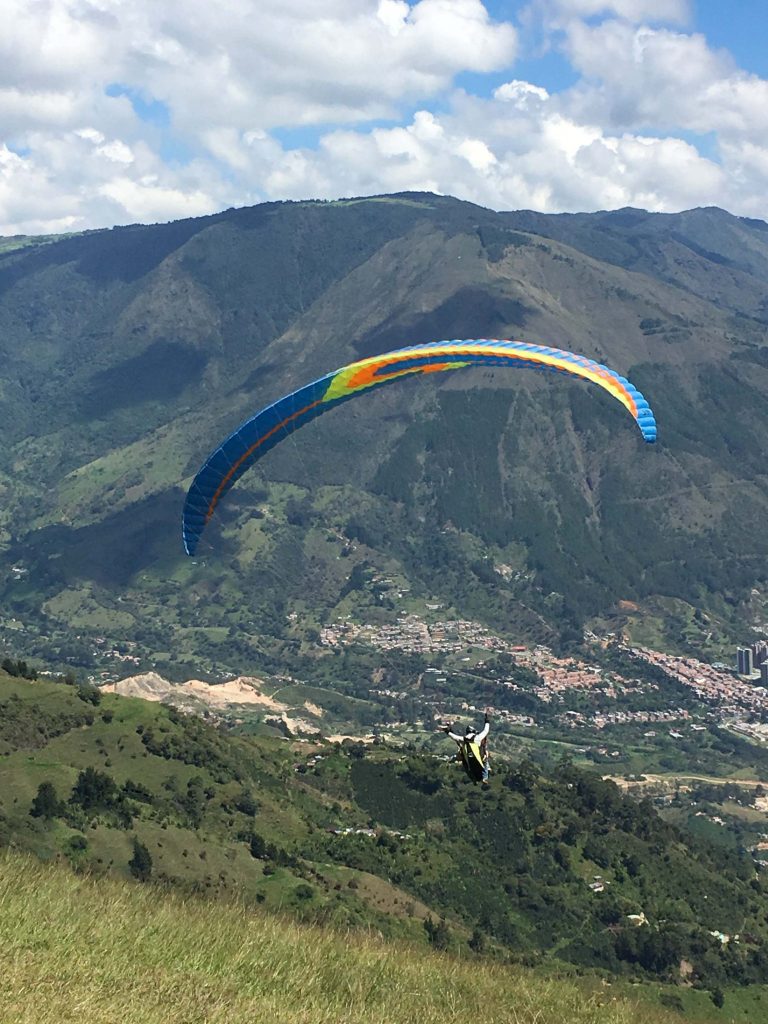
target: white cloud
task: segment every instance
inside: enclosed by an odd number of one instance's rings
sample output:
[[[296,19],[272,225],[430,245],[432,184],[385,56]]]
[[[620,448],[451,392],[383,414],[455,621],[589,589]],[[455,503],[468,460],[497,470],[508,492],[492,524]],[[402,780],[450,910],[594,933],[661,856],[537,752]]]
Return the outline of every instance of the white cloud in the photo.
[[[625,134],[616,136],[604,133],[598,126],[578,123],[564,115],[556,98],[549,98],[546,110],[524,111],[502,99],[481,100],[459,95],[451,112],[440,117],[421,110],[409,125],[369,132],[345,130],[325,135],[318,151],[283,154],[276,170],[265,183],[269,197],[338,196],[413,189],[450,193],[496,208],[534,208],[546,211],[589,209],[634,205],[656,210],[671,210],[692,205],[712,203],[723,188],[723,170],[684,141]]]
[[[99,145],[104,142],[104,135],[96,129],[91,127],[87,127],[76,130],[74,134],[79,138]]]
[[[637,206],[663,211],[713,203],[757,217],[768,213],[768,82],[739,69],[728,54],[711,48],[703,37],[680,29],[692,17],[688,0],[531,0],[527,8],[581,77],[574,87],[561,92],[513,74],[520,42],[514,25],[492,21],[482,0],[281,0],[280,4],[233,0],[223,9],[202,0],[8,0],[0,50],[0,232],[49,231],[192,215],[266,199],[344,196],[416,189],[454,194],[494,208],[530,207],[548,211]],[[484,99],[453,87],[457,74],[503,71],[507,80]],[[290,149],[279,130],[313,126],[317,142]]]
[[[702,35],[682,33],[610,20],[594,26],[576,22],[568,26],[566,50],[573,65],[582,75],[582,81],[562,100],[572,117],[601,124],[607,132],[649,132],[707,138],[719,157],[720,173],[718,187],[710,189],[708,201],[748,215],[768,217],[768,104],[768,81],[738,68],[728,52],[713,50]],[[690,180],[690,206],[694,201],[702,179],[697,174]]]
[[[82,129],[56,136],[36,132],[28,136],[29,151],[15,152],[7,147],[0,148],[0,223],[4,234],[43,233],[79,229],[83,227],[149,220],[163,220],[212,212],[228,204],[231,198],[230,185],[224,183],[214,169],[204,161],[196,161],[181,169],[167,168],[150,147],[140,141],[131,146],[87,125]]]
[[[219,7],[197,0],[176,0],[160,5],[144,0],[135,4],[141,18],[126,18],[121,30],[128,31],[121,64],[140,79],[153,96],[171,106],[177,126],[193,138],[201,122],[222,124],[242,130],[301,124],[356,121],[395,116],[399,101],[436,95],[460,70],[489,71],[508,65],[516,53],[516,32],[510,24],[493,24],[481,0],[423,0],[410,4],[393,0],[342,0],[317,6],[309,0],[277,5],[251,3],[229,4],[224,18]],[[189,29],[192,6],[194,30]]]
[[[688,23],[691,13],[691,6],[689,0],[538,0],[537,6],[550,18],[554,20],[582,19],[603,15],[612,15],[635,23],[654,22]]]
[[[456,150],[457,154],[464,158],[473,170],[481,172],[487,172],[499,162],[484,141],[475,138],[473,139],[466,139],[459,144]]]
[[[403,0],[380,0],[377,12],[377,16],[382,23],[386,26],[392,35],[396,35],[403,30],[410,10],[408,3]]]
[[[134,160],[134,156],[132,150],[126,144],[119,140],[114,140],[98,147],[97,153],[104,156],[109,160],[115,163],[122,164],[131,164]]]
[[[510,23],[494,23],[481,0],[324,0],[284,0],[275,6],[254,0],[233,0],[223,9],[204,0],[133,0],[129,5],[119,0],[8,0],[0,46],[0,136],[22,157],[19,165],[4,169],[6,189],[21,188],[29,176],[50,183],[35,200],[29,220],[0,206],[0,230],[13,230],[40,223],[40,205],[46,196],[51,202],[48,224],[61,219],[60,203],[66,200],[73,223],[89,227],[105,214],[103,204],[89,205],[87,194],[111,199],[110,214],[121,221],[159,215],[161,200],[148,202],[147,195],[168,196],[168,217],[179,208],[175,197],[186,172],[178,171],[174,187],[172,170],[158,155],[167,147],[168,127],[134,110],[127,95],[107,95],[110,85],[166,111],[176,149],[208,162],[205,187],[192,186],[189,203],[196,209],[259,194],[262,177],[243,184],[237,177],[255,172],[274,181],[294,177],[302,158],[287,155],[265,135],[279,126],[352,125],[380,118],[397,120],[402,103],[422,102],[445,91],[460,71],[488,72],[508,66],[516,55],[517,33]],[[91,130],[104,136],[102,144],[90,151],[91,166],[85,167],[78,152]],[[151,190],[142,183],[150,173],[164,182]],[[151,152],[137,157],[140,145]]]
[[[98,188],[98,194],[109,199],[119,207],[132,210],[136,214],[139,221],[151,222],[161,220],[199,216],[213,212],[215,208],[211,201],[211,197],[200,191],[183,190],[164,186],[153,176],[147,176],[137,181],[124,177],[113,178]]]
[[[643,27],[636,28],[614,20],[595,27],[577,22],[568,31],[567,51],[574,67],[585,76],[585,82],[576,92],[579,108],[616,127],[642,127],[647,125],[702,133],[711,131],[742,134],[768,134],[768,82],[738,69],[726,53],[711,51],[702,35],[689,35]]]
[[[510,103],[522,110],[541,104],[548,100],[550,95],[546,89],[524,81],[514,80],[495,88],[494,98]]]

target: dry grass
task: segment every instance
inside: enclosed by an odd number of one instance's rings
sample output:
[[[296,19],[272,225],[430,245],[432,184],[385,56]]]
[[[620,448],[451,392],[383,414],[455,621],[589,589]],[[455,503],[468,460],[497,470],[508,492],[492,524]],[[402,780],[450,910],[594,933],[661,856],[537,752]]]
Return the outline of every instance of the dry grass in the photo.
[[[548,980],[526,971],[476,963],[389,944],[358,934],[344,936],[231,906],[186,900],[154,889],[108,879],[94,880],[75,876],[66,869],[10,853],[0,859],[0,1021],[22,1024],[116,1024],[235,1024],[267,1019],[272,1024],[387,1024],[398,1022],[440,1024],[477,1019],[489,1024],[655,1024],[669,1018],[594,995],[568,982]]]

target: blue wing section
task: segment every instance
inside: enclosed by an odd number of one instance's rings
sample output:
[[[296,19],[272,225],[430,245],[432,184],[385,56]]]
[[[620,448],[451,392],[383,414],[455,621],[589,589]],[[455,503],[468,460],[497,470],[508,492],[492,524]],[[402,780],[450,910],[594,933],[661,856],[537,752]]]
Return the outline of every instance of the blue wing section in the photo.
[[[282,398],[243,423],[212,452],[196,475],[187,495],[182,516],[182,528],[184,547],[188,555],[193,555],[206,524],[219,500],[237,481],[252,463],[297,429],[319,415],[333,403],[319,404],[335,374],[330,374]]]

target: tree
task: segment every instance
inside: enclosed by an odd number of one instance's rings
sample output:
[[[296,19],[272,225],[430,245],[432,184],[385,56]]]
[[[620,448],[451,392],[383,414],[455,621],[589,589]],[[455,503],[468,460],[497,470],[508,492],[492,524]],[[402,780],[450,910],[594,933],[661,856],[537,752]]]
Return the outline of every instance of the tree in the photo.
[[[710,994],[711,999],[715,1007],[719,1009],[724,1006],[724,994],[721,988],[715,987]]]
[[[257,859],[264,859],[266,854],[266,844],[263,838],[256,833],[252,833],[250,840],[250,852],[252,856]]]
[[[584,844],[583,853],[585,858],[592,861],[600,867],[605,868],[609,868],[612,862],[611,852],[606,842],[599,837],[589,836]]]
[[[450,934],[450,930],[444,919],[440,919],[436,922],[429,915],[424,922],[424,928],[429,941],[436,949],[445,950],[449,947],[451,938]]]
[[[95,706],[101,702],[102,696],[101,692],[94,686],[87,683],[81,682],[76,687],[78,696],[83,702],[90,703]]]
[[[152,870],[152,859],[148,848],[134,836],[133,841],[133,856],[128,864],[131,874],[139,881],[145,882],[150,879]]]
[[[529,759],[525,757],[509,774],[504,780],[504,784],[511,789],[526,795],[532,794],[540,774],[536,765]]]
[[[486,946],[486,938],[484,932],[477,927],[475,927],[469,940],[468,943],[469,948],[478,954],[482,954],[485,950]]]
[[[252,794],[248,790],[244,788],[235,803],[236,809],[242,813],[250,817],[255,816],[258,810],[258,805]]]
[[[111,776],[91,767],[80,772],[69,801],[73,804],[79,804],[85,810],[96,808],[103,808],[108,809],[114,807],[119,795],[117,787]]]
[[[647,971],[660,974],[678,964],[685,952],[681,939],[673,930],[660,928],[654,931],[643,931],[639,952],[639,961],[642,967]]]
[[[20,677],[35,681],[38,677],[37,670],[29,667],[25,661],[21,660],[14,661],[6,656],[0,664],[0,668],[8,674],[14,677]]]
[[[206,795],[203,780],[200,776],[195,776],[188,781],[186,794],[181,798],[180,802],[189,819],[190,824],[196,828],[201,824],[205,808],[206,800]]]
[[[34,817],[40,817],[46,819],[52,819],[58,816],[62,811],[62,804],[57,795],[54,785],[50,782],[42,782],[39,787],[36,795],[32,802],[30,811],[30,815]]]

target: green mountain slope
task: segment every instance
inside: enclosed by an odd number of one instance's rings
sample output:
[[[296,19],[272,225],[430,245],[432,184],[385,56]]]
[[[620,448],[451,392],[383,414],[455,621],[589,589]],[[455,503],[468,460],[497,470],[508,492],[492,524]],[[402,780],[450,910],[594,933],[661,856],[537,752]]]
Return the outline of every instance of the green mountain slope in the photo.
[[[650,605],[661,596],[701,606],[711,619],[695,646],[716,655],[760,609],[766,562],[765,395],[768,377],[762,303],[768,247],[765,225],[707,209],[665,217],[635,211],[563,217],[495,213],[448,198],[411,194],[350,202],[271,204],[168,225],[114,229],[0,252],[0,414],[5,440],[0,452],[0,584],[4,637],[23,619],[26,653],[58,651],[61,662],[106,666],[93,641],[136,642],[143,665],[181,674],[196,665],[209,672],[285,666],[313,679],[311,656],[317,626],[349,612],[349,585],[367,574],[397,576],[414,599],[436,601],[522,637],[558,642],[579,637],[583,623],[626,599]],[[579,350],[630,375],[652,400],[660,425],[660,444],[646,451],[618,404],[575,383],[485,369],[440,382],[408,382],[330,413],[278,448],[229,495],[193,566],[181,553],[178,521],[185,485],[211,446],[262,404],[357,356],[440,337],[509,335]],[[354,608],[393,618],[402,606],[368,598],[359,586]],[[488,558],[516,570],[508,580],[486,572]],[[671,626],[664,642],[681,642]]]

